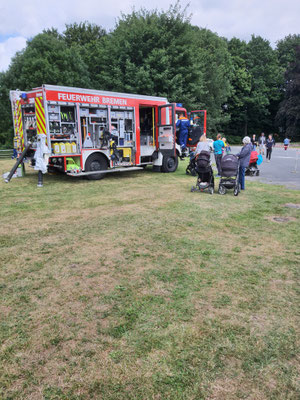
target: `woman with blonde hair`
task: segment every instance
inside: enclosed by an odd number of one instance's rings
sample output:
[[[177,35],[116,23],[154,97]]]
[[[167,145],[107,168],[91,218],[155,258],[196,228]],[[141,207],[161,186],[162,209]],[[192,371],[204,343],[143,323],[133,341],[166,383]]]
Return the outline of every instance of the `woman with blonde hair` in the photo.
[[[206,135],[202,134],[199,141],[194,154],[195,154],[196,157],[201,151],[206,151],[211,152],[209,144],[207,140]]]

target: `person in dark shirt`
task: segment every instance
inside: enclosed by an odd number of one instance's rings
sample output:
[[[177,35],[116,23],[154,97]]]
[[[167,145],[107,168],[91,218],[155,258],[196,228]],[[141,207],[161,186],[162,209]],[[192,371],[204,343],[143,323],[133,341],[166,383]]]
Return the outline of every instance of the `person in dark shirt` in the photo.
[[[257,141],[256,136],[257,135],[253,134],[251,141],[253,147],[253,151],[255,151],[257,146]]]
[[[250,137],[247,136],[243,138],[243,146],[240,152],[236,155],[239,159],[240,164],[239,167],[239,181],[241,188],[241,190],[245,190],[245,171],[248,166],[249,166],[251,151],[252,153],[252,146]]]
[[[267,162],[270,162],[271,158],[272,149],[275,145],[275,141],[272,136],[271,133],[268,137],[268,139],[266,141],[266,154]]]

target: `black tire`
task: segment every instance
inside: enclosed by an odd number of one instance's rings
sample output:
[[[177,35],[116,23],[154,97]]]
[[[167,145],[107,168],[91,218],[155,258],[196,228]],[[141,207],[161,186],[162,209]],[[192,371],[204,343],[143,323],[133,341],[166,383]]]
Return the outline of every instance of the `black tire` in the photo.
[[[191,188],[191,192],[195,192],[196,190],[196,189],[193,185]]]
[[[218,193],[221,195],[225,195],[226,191],[225,187],[223,185],[219,185]]]
[[[88,158],[85,164],[85,171],[88,172],[96,171],[107,170],[108,166],[108,163],[105,157],[101,154],[100,154],[95,153],[88,157]],[[89,175],[85,176],[90,180],[99,180],[104,178],[106,174],[101,173],[99,174]]]
[[[209,187],[208,192],[212,195],[214,193],[214,189],[211,185],[211,187]]]
[[[256,176],[259,176],[260,171],[258,169],[256,172]]]
[[[177,156],[171,155],[173,156],[164,156],[163,159],[163,163],[161,169],[162,172],[167,173],[175,172],[177,170],[178,164],[178,156],[176,155]]]
[[[238,196],[239,192],[239,191],[238,187],[235,187],[234,190],[234,196]]]

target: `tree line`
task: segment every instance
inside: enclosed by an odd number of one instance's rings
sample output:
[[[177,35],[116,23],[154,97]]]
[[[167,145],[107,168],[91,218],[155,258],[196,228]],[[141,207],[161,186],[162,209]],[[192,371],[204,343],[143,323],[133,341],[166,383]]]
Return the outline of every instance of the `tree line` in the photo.
[[[15,54],[7,71],[0,74],[0,146],[12,147],[13,127],[9,97],[9,89],[28,90],[46,83],[51,84],[167,97],[170,102],[181,102],[188,110],[197,109],[208,109],[208,135],[213,137],[216,132],[223,132],[233,144],[246,134],[276,133],[280,139],[287,135],[294,141],[300,139],[300,35],[290,35],[277,42],[276,49],[272,48],[268,40],[254,34],[249,42],[235,38],[228,40],[207,29],[200,28],[191,24],[190,17],[177,3],[166,11],[148,10],[144,9],[121,15],[112,31],[108,32],[100,26],[87,22],[68,24],[62,34],[55,29],[45,30],[28,41],[25,49]]]

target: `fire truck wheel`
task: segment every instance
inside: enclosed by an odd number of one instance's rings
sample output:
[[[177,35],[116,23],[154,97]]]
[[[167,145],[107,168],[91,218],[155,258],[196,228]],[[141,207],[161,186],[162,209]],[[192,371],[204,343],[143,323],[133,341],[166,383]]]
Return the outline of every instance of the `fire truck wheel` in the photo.
[[[93,155],[89,156],[85,164],[85,171],[88,172],[104,170],[107,170],[108,166],[108,165],[107,161],[103,155],[99,154],[91,154]],[[96,174],[94,175],[87,175],[87,179],[92,180],[99,180],[104,178],[106,174]]]
[[[178,166],[178,157],[177,155],[175,156],[164,156],[161,171],[166,173],[175,172]]]

